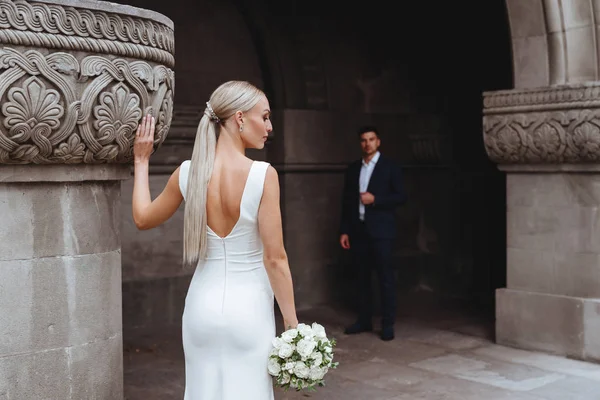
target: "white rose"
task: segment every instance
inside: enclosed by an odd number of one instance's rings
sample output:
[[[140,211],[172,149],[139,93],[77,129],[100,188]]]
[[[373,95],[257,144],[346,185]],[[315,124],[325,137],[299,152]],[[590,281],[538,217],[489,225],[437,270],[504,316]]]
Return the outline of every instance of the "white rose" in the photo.
[[[321,353],[317,351],[313,351],[313,352],[310,357],[313,361],[314,359],[314,365],[319,366],[320,366],[323,361],[323,357]]]
[[[301,323],[299,325],[298,323],[297,329],[300,335],[301,335],[305,338],[312,338],[314,335],[314,333],[311,327],[311,326]]]
[[[315,322],[315,323],[312,324],[312,329],[316,338],[319,339],[326,339],[326,335],[325,328],[321,325]]]
[[[297,377],[301,378],[305,378],[308,377],[310,371],[306,364],[298,360],[295,364],[294,369],[294,373]]]
[[[331,352],[332,354],[332,347],[330,345],[326,345],[328,346],[324,347],[324,350],[325,352],[330,354]]]
[[[284,370],[291,372],[293,371],[295,364],[293,361],[288,361],[283,367]]]
[[[314,367],[310,369],[309,374],[309,378],[312,380],[320,380],[324,377],[325,373],[323,369],[318,367]]]
[[[290,382],[290,374],[286,372],[284,372],[281,377],[280,382],[282,384],[286,384]]]
[[[272,340],[272,344],[275,349],[279,350],[282,344],[284,343],[281,338],[277,337],[276,337]]]
[[[294,349],[293,345],[283,342],[280,347],[278,353],[279,357],[284,359],[289,357],[293,354],[294,350]]]
[[[268,365],[268,369],[269,373],[273,376],[278,376],[281,370],[281,367],[276,359],[270,359]]]
[[[304,338],[306,339],[301,339],[297,344],[297,350],[301,357],[305,358],[311,355],[316,346],[317,343],[311,338]]]
[[[290,329],[290,330],[283,332],[281,336],[282,340],[288,343],[290,343],[297,337],[298,333],[297,329]]]

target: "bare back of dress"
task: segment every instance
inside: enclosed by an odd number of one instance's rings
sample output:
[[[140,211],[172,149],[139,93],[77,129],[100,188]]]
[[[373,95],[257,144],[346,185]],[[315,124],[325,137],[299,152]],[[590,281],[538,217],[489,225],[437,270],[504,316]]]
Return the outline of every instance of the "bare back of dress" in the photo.
[[[183,317],[183,343],[185,356],[186,378],[185,400],[270,400],[274,398],[272,380],[267,370],[267,363],[272,340],[275,336],[274,297],[263,261],[263,248],[258,229],[258,215],[268,163],[253,161],[243,191],[240,203],[240,215],[232,230],[225,237],[220,237],[207,226],[207,258],[199,262],[187,293]],[[189,160],[182,163],[179,178],[179,186],[185,200],[190,164]]]

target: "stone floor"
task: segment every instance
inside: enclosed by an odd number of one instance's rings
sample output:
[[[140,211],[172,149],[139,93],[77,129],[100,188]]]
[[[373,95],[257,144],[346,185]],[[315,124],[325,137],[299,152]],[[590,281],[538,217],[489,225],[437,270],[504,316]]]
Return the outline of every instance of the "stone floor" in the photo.
[[[499,346],[493,343],[493,322],[464,312],[456,312],[440,309],[436,312],[416,313],[399,316],[395,341],[382,342],[374,332],[351,336],[342,335],[343,327],[353,320],[350,314],[325,308],[298,313],[302,322],[318,321],[326,327],[328,335],[338,340],[335,358],[341,365],[326,376],[327,386],[308,393],[276,390],[276,400],[318,399],[371,400],[540,400],[600,400],[600,365]],[[173,328],[160,331],[137,330],[126,334],[124,353],[126,400],[174,400],[183,398],[184,377],[183,360],[179,329]]]

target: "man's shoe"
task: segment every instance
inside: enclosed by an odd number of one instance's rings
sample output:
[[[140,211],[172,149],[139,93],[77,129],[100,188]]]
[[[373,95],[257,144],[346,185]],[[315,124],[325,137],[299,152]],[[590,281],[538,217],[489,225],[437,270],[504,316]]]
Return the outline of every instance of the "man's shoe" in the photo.
[[[387,326],[389,327],[383,327],[382,331],[381,332],[381,339],[385,341],[389,341],[394,339],[395,335],[394,334],[394,328],[391,326]]]
[[[356,322],[345,329],[344,333],[348,335],[352,334],[356,334],[364,332],[372,331],[372,325],[363,324],[359,322]]]

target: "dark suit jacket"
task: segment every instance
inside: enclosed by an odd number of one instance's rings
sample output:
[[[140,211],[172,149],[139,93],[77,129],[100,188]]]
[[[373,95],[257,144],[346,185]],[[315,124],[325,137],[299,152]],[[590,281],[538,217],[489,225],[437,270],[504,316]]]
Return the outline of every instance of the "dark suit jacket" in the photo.
[[[365,218],[364,222],[367,233],[373,238],[386,239],[393,239],[396,235],[395,209],[406,201],[406,196],[400,167],[380,153],[380,157],[374,169],[367,190],[374,195],[376,203],[365,206]],[[362,163],[362,158],[357,161],[351,163],[346,171],[342,202],[342,212],[340,234],[347,234],[351,237],[360,224],[359,215],[359,180]]]

